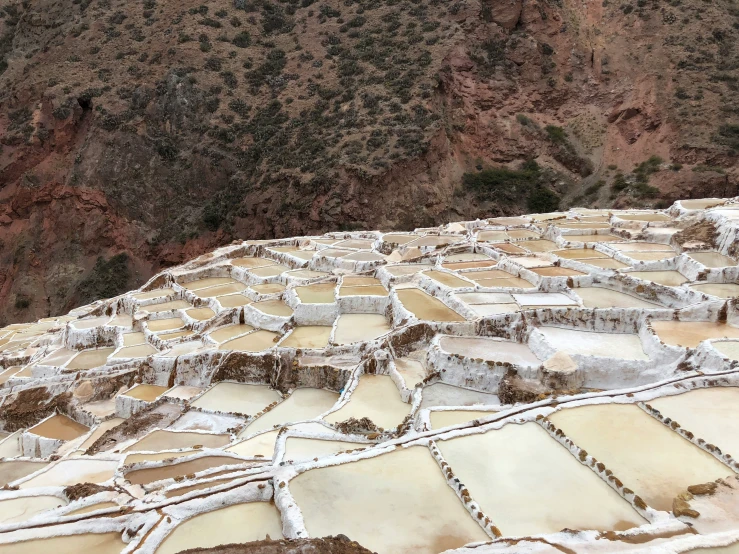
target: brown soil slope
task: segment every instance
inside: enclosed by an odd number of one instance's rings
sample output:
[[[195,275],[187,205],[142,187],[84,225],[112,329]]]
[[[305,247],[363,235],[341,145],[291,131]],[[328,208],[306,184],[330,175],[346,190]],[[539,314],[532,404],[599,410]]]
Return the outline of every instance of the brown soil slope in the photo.
[[[358,228],[409,228],[462,218],[509,213],[571,203],[598,205],[653,205],[681,196],[736,194],[736,157],[739,146],[739,9],[730,0],[640,0],[577,2],[570,0],[229,0],[165,2],[161,0],[0,0],[0,322],[29,320],[135,286],[158,269],[239,237],[262,238]],[[463,182],[463,174],[502,165],[513,170]]]

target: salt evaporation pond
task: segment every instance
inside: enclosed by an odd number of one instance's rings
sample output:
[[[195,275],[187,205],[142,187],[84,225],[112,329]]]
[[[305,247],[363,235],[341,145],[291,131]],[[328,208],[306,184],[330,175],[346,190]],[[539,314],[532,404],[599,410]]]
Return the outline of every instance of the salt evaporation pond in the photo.
[[[44,511],[54,509],[65,505],[68,503],[59,497],[47,495],[41,495],[37,496],[29,496],[4,500],[0,500],[0,523],[5,524],[16,523],[25,521]]]
[[[81,483],[102,483],[112,478],[118,465],[118,460],[78,459],[61,460],[55,463],[45,471],[20,484],[21,489],[52,486],[66,486]]]
[[[167,387],[143,384],[139,384],[124,393],[127,396],[141,400],[152,402],[169,389]]]
[[[398,372],[403,378],[407,388],[413,388],[414,385],[423,381],[427,373],[425,367],[420,361],[408,358],[397,358],[395,361],[395,365]]]
[[[280,344],[281,347],[303,348],[325,348],[328,344],[332,329],[332,326],[299,326],[294,328],[284,340]]]
[[[268,502],[250,502],[252,503],[239,504],[200,514],[181,523],[170,533],[156,550],[156,554],[175,554],[187,549],[212,547],[222,544],[241,543],[262,540],[268,537],[274,540],[282,538],[282,526],[279,513],[273,504]]]
[[[227,451],[246,458],[253,458],[258,457],[268,459],[273,457],[275,443],[278,434],[278,430],[265,432],[237,443],[225,449]],[[251,434],[249,431],[244,431],[240,436],[245,436]]]
[[[290,480],[289,489],[301,510],[308,532],[313,538],[344,533],[372,551],[388,554],[434,554],[472,542],[489,540],[486,534],[467,512],[446,482],[427,448],[423,447],[404,448],[377,457],[331,467],[310,470]]]
[[[420,407],[425,408],[436,406],[471,406],[480,405],[499,406],[500,402],[498,396],[494,394],[459,387],[439,382],[423,387],[422,401]]]
[[[739,388],[733,387],[716,387],[704,389],[696,389],[682,394],[654,399],[648,402],[653,407],[660,411],[662,415],[678,422],[685,429],[691,432],[697,437],[719,447],[723,453],[739,456]]]
[[[322,440],[294,437],[287,437],[286,442],[284,459],[297,463],[333,455],[345,451],[365,448],[370,445],[345,441]]]
[[[259,352],[275,346],[280,334],[260,329],[251,333],[229,340],[220,344],[218,348],[221,350],[228,350],[252,352]]]
[[[477,419],[481,419],[492,415],[496,412],[488,411],[462,410],[446,410],[442,411],[431,411],[429,415],[430,421],[433,429],[440,429],[440,428],[468,422]]]
[[[163,319],[149,320],[146,322],[149,330],[153,332],[166,331],[177,329],[183,326],[184,322],[178,317],[174,318],[167,318]]]
[[[219,467],[244,463],[243,460],[225,456],[205,456],[199,458],[151,468],[133,470],[125,474],[125,478],[131,483],[140,485],[147,484],[162,480],[194,474],[207,470]]]
[[[705,340],[724,338],[739,338],[739,328],[728,325],[726,323],[702,321],[651,321],[652,328],[663,342],[670,345],[693,348],[697,347],[699,343]]]
[[[120,554],[126,545],[122,540],[121,533],[101,533],[97,534],[88,533],[75,535],[59,536],[43,539],[36,539],[0,545],[0,554],[37,554],[41,552],[53,552],[53,554],[79,554],[83,552],[93,552],[97,554]]]
[[[339,345],[372,340],[377,338],[391,331],[391,327],[387,322],[384,315],[376,314],[342,314],[338,319],[335,332],[334,342]]]
[[[322,389],[310,388],[298,388],[289,397],[247,426],[246,433],[250,434],[274,428],[277,425],[313,419],[330,409],[339,399],[338,393]]]
[[[589,355],[634,360],[645,360],[649,359],[644,350],[639,336],[634,334],[625,334],[594,332],[546,326],[538,328],[551,346],[570,355]]]
[[[448,287],[455,288],[473,287],[474,284],[452,274],[436,270],[430,270],[423,273],[425,275],[437,282]]]
[[[335,303],[335,295],[336,283],[322,283],[320,284],[316,284],[298,287],[294,289],[302,303]]]
[[[57,440],[68,441],[75,439],[89,432],[89,428],[75,421],[64,415],[56,414],[45,420],[28,430],[28,432],[39,436]]]
[[[688,256],[709,268],[716,268],[736,266],[737,262],[733,259],[718,252],[709,251],[707,252],[691,252],[687,253]]]
[[[397,295],[404,307],[420,320],[447,322],[466,321],[463,317],[437,299],[431,296],[419,289],[412,288],[398,290]]]
[[[398,426],[410,411],[410,405],[403,402],[396,386],[390,377],[383,375],[375,375],[365,374],[360,377],[358,384],[351,394],[349,402],[336,411],[326,416],[325,420],[330,423],[338,423],[353,417],[357,419],[367,417],[380,428],[389,429]]]
[[[700,292],[722,298],[726,298],[739,297],[739,284],[729,283],[709,283],[705,284],[700,284],[690,285],[691,288]]]
[[[221,327],[211,331],[208,335],[211,339],[218,343],[221,343],[233,338],[253,331],[255,329],[251,325],[241,324],[236,324],[234,325],[229,325]]]
[[[625,530],[646,523],[633,508],[589,468],[583,465],[534,422],[521,425],[509,424],[500,429],[436,443],[456,476],[469,488],[470,494],[505,536],[510,536],[557,532],[563,529]]]
[[[550,421],[564,432],[573,442],[603,463],[629,488],[634,491],[650,506],[658,510],[671,511],[673,498],[691,485],[704,483],[728,476],[733,472],[711,455],[692,444],[670,429],[647,414],[635,405],[603,404],[564,409],[549,416]]]
[[[574,291],[583,301],[584,306],[588,308],[612,308],[616,307],[621,308],[660,308],[661,306],[655,303],[649,302],[625,293],[609,289],[598,287],[583,287],[574,289]]]
[[[47,466],[48,462],[39,462],[27,461],[8,461],[0,462],[0,487],[27,476]]]
[[[739,360],[739,341],[716,341],[711,344],[719,353],[728,358],[734,360]]]
[[[230,436],[226,434],[214,434],[190,432],[182,432],[163,430],[155,430],[125,449],[124,452],[147,451],[155,452],[165,450],[171,450],[185,448],[192,448],[196,446],[211,448],[217,448],[228,444],[230,440]]]
[[[67,364],[66,369],[71,370],[81,370],[90,369],[104,365],[107,361],[108,357],[114,352],[115,348],[100,348],[98,349],[86,350],[79,353]]]
[[[470,337],[442,336],[439,345],[443,351],[469,358],[480,358],[484,360],[489,360],[509,363],[521,366],[539,366],[541,362],[526,345],[513,342],[490,338],[480,337]]]
[[[627,272],[625,274],[633,277],[667,286],[678,286],[689,281],[686,277],[679,272],[669,270],[671,271],[641,271]]]
[[[237,413],[253,415],[262,410],[268,405],[281,399],[279,393],[265,385],[258,385],[238,383],[219,382],[191,404],[194,407],[214,411]]]

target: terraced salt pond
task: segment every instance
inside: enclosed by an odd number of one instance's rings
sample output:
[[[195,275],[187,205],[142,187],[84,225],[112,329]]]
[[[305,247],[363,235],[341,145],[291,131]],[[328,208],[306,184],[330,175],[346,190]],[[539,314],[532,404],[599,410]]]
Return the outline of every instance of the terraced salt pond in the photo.
[[[275,346],[279,338],[278,334],[270,331],[262,330],[258,330],[251,333],[220,343],[219,350],[231,350],[251,352],[259,352]]]
[[[588,308],[611,308],[615,307],[622,308],[661,308],[659,304],[649,302],[628,294],[619,291],[598,287],[581,287],[573,290],[583,301],[583,305]]]
[[[192,406],[206,410],[247,414],[253,415],[260,411],[273,402],[281,401],[281,396],[274,390],[264,385],[256,385],[239,383],[221,382],[214,386],[192,403]]]
[[[162,466],[142,469],[137,469],[127,472],[125,477],[131,484],[144,485],[167,479],[171,479],[182,476],[196,474],[208,470],[219,467],[238,465],[244,463],[243,460],[225,456],[206,456],[195,459],[188,459],[171,464]]]
[[[226,434],[214,434],[190,432],[178,432],[166,430],[155,430],[133,444],[127,447],[123,452],[156,452],[160,451],[199,447],[214,448],[222,447],[230,442],[230,436]]]
[[[310,470],[289,481],[290,490],[302,512],[310,536],[319,537],[344,533],[370,550],[389,554],[404,553],[433,554],[471,542],[488,540],[487,536],[468,514],[447,484],[427,448],[421,446],[395,450],[382,456],[336,466]]]
[[[345,451],[365,448],[370,445],[345,441],[320,440],[295,437],[288,437],[286,442],[284,459],[297,463],[333,455]]]
[[[718,252],[713,252],[710,251],[706,252],[690,252],[686,255],[709,268],[716,268],[736,266],[737,265],[737,261]]]
[[[439,429],[445,427],[468,422],[477,419],[488,417],[496,412],[488,411],[464,410],[445,410],[443,411],[431,411],[429,415],[431,424],[433,429]]]
[[[45,471],[19,484],[20,489],[26,489],[38,487],[65,486],[81,483],[102,483],[112,479],[118,464],[118,460],[76,459],[66,459],[52,465]]]
[[[141,400],[152,402],[169,389],[167,387],[143,384],[139,384],[126,392],[125,395]]]
[[[289,397],[247,426],[246,433],[250,434],[270,429],[278,425],[313,419],[332,408],[339,398],[337,393],[321,389],[309,388],[298,388]]]
[[[697,291],[721,298],[728,298],[739,297],[739,284],[727,283],[708,283],[706,284],[698,284],[692,285],[689,287]]]
[[[418,289],[411,288],[398,290],[397,295],[404,307],[420,320],[425,320],[446,322],[465,321],[463,317],[437,299]]]
[[[280,344],[281,347],[303,348],[325,348],[328,344],[332,330],[332,326],[299,326],[294,328],[284,340]]]
[[[623,530],[646,523],[634,509],[592,471],[582,464],[534,422],[521,425],[509,424],[498,430],[439,442],[438,446],[443,456],[480,506],[505,536],[525,535],[559,531],[564,528],[574,529]]]
[[[27,520],[42,512],[66,505],[66,501],[56,496],[38,495],[40,496],[28,496],[17,498],[4,500],[0,500],[0,523],[3,524],[22,522]]]
[[[626,486],[634,491],[650,506],[658,510],[672,510],[672,499],[690,485],[708,482],[730,475],[732,471],[711,455],[695,446],[634,405],[605,404],[560,410],[548,418],[580,447],[606,465]]]
[[[378,314],[343,314],[337,319],[334,342],[339,345],[372,340],[386,334],[391,331],[391,327],[387,322],[384,315]]]
[[[353,417],[357,419],[368,417],[379,427],[390,429],[400,424],[410,410],[410,405],[405,403],[401,400],[399,391],[389,376],[364,374],[360,378],[358,384],[351,394],[349,402],[336,411],[326,416],[325,420],[330,423],[338,423]]]
[[[549,344],[557,350],[562,351],[570,355],[586,355],[635,360],[645,360],[649,359],[643,348],[639,335],[630,334],[593,332],[554,327],[539,327],[538,331],[542,333]]]
[[[669,345],[693,348],[697,347],[699,343],[705,340],[724,338],[739,338],[739,328],[728,325],[725,323],[701,321],[651,321],[651,328],[656,332],[659,339]]]
[[[109,356],[114,352],[115,348],[98,348],[100,349],[87,350],[80,352],[68,362],[66,369],[71,370],[82,370],[95,368],[106,364]]]
[[[244,504],[239,504],[200,514],[179,524],[166,538],[156,550],[156,554],[174,554],[192,548],[207,548],[222,544],[241,543],[262,540],[268,537],[274,539],[282,538],[282,526],[279,513],[273,504],[268,502],[253,502]]]
[[[89,428],[61,414],[56,414],[29,429],[29,432],[42,437],[66,441],[75,439],[87,433]]]
[[[678,286],[689,281],[686,277],[677,271],[635,271],[626,273],[626,275],[667,286]]]
[[[739,456],[739,388],[733,387],[716,387],[708,389],[696,389],[682,394],[654,399],[648,402],[653,407],[660,411],[662,415],[679,422],[681,426],[711,444],[719,446],[724,454],[728,454]]]
[[[56,554],[78,554],[82,552],[93,552],[97,554],[119,554],[126,545],[121,538],[121,534],[116,532],[94,534],[90,533],[61,536],[50,538],[26,540],[26,541],[0,545],[0,554],[37,554],[41,552],[52,552]]]
[[[526,345],[513,342],[489,338],[477,337],[467,337],[443,336],[439,344],[443,351],[473,359],[478,358],[500,362],[505,362],[522,366],[539,366],[541,362]]]

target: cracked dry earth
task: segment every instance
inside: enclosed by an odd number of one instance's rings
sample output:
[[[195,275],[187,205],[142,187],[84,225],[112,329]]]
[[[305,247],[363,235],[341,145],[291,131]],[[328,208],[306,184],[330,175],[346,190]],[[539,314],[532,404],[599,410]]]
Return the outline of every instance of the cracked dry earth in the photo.
[[[265,241],[236,242],[156,275],[140,289],[74,309],[66,315],[0,328],[0,554],[37,552],[154,553],[404,553],[593,552],[734,553],[739,550],[739,462],[739,354],[739,198],[679,200],[666,210],[584,210],[476,220],[405,232],[359,231]]]

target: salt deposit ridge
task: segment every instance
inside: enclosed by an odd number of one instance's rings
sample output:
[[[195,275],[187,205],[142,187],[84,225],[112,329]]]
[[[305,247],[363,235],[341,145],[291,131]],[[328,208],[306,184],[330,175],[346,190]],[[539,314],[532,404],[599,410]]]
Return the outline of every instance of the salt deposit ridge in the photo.
[[[281,538],[294,539],[342,534],[379,553],[609,552],[739,553],[739,432],[739,198],[683,200],[663,211],[579,210],[462,222],[404,233],[351,232],[265,241],[237,242],[155,276],[139,290],[76,309],[66,315],[0,328],[0,554],[43,552],[172,554],[190,548]]]

